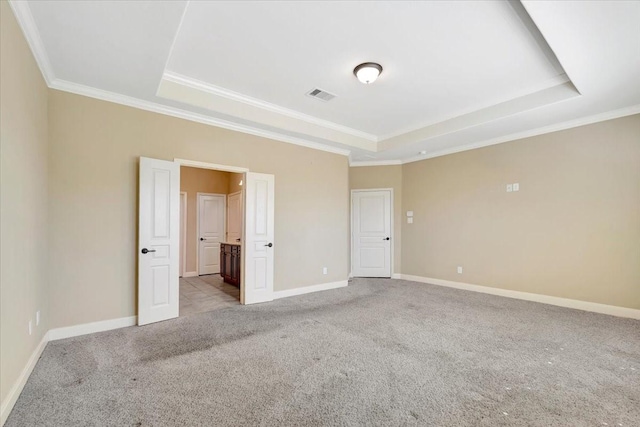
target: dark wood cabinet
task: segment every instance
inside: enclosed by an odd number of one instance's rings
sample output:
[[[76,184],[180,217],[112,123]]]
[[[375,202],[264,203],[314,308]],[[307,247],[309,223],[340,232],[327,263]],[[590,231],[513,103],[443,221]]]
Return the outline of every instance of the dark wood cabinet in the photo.
[[[237,244],[222,243],[220,249],[220,262],[221,270],[220,274],[225,282],[240,288],[241,251],[241,246]]]

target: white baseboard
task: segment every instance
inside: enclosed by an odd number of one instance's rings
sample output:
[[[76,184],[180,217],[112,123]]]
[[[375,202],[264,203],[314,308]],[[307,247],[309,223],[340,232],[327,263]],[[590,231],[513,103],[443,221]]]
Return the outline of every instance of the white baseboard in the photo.
[[[279,291],[274,291],[274,299],[278,299],[283,298],[305,294],[315,292],[345,287],[348,285],[348,280],[341,280],[343,281],[332,282],[321,284]]]
[[[391,277],[393,279],[401,279],[402,277],[403,276],[399,273],[393,273]]]
[[[198,272],[197,271],[194,271],[190,272],[185,272],[182,277],[186,277],[184,278],[191,277],[196,277],[198,276]]]
[[[18,378],[9,391],[8,395],[1,404],[0,409],[0,426],[4,425],[21,393],[26,383],[49,340],[49,333],[46,332],[40,342],[28,360],[26,365],[20,374]]]
[[[537,302],[569,308],[621,317],[636,319],[640,320],[640,310],[629,308],[590,302],[564,298],[518,291],[496,288],[446,280],[401,274],[401,278],[405,280],[459,289],[501,296],[511,298]]]
[[[114,319],[77,325],[66,327],[51,329],[49,332],[49,340],[51,341],[78,336],[93,333],[111,330],[126,327],[137,325],[137,316],[127,317]]]

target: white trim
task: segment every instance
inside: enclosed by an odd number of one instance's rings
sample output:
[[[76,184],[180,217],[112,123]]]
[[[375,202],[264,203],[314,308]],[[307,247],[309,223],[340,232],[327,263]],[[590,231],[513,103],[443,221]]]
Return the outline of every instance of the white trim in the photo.
[[[273,296],[274,300],[277,299],[295,296],[309,293],[340,288],[348,286],[348,280],[339,281],[320,284],[302,287],[287,290],[275,291],[273,292]]]
[[[20,374],[9,391],[6,397],[2,402],[0,410],[0,426],[4,425],[21,393],[27,381],[38,361],[49,340],[49,331],[43,335],[43,336],[39,344],[34,350]]]
[[[350,155],[350,150],[335,147],[320,143],[257,128],[180,109],[103,90],[67,81],[56,79],[49,84],[50,88],[110,102],[152,112],[170,116],[230,130],[253,135],[277,141],[284,142],[318,150],[346,156]]]
[[[452,148],[425,154],[413,156],[399,160],[352,161],[350,161],[350,167],[384,166],[404,164],[425,160],[457,153],[518,140],[592,124],[624,117],[636,114],[640,114],[640,104],[606,112],[582,118],[559,123],[512,134]]]
[[[300,138],[208,116],[173,107],[131,97],[71,82],[56,78],[45,48],[31,12],[27,1],[9,0],[9,4],[24,34],[45,81],[50,88],[148,111],[265,138],[341,155],[350,156],[350,150]],[[398,160],[354,161],[349,166],[378,166],[402,164],[428,159],[540,135],[604,121],[640,113],[640,104],[568,121],[495,138],[420,156],[413,156]],[[390,136],[379,136],[363,133],[370,137],[372,141],[383,142]],[[435,123],[440,123],[444,119],[440,119]],[[361,132],[350,128],[344,127],[353,131]]]
[[[326,120],[322,119],[258,99],[221,87],[170,71],[165,71],[161,79],[193,89],[208,93],[268,111],[306,122],[312,124],[368,140],[374,142],[378,141],[378,136],[355,129]]]
[[[378,166],[403,165],[403,160],[376,160],[374,161],[350,161],[349,167],[361,167]]]
[[[190,272],[185,272],[183,276],[183,278],[193,277],[197,277],[198,276],[198,272],[196,271],[192,271]]]
[[[394,200],[394,188],[371,188],[369,189],[352,189],[350,192],[350,240],[351,244],[350,257],[350,268],[351,270],[350,277],[353,277],[353,262],[354,258],[353,253],[354,248],[353,229],[353,197],[355,192],[363,192],[386,191],[390,191],[390,222],[391,220],[390,229],[390,272],[391,276],[388,278],[393,278],[393,272],[395,268],[394,262],[395,228],[395,222],[394,213],[395,209]]]
[[[623,117],[636,114],[640,114],[640,104],[620,109],[560,123],[508,135],[466,145],[417,156],[410,157],[403,160],[402,164],[409,163],[466,151],[518,140],[531,137],[555,132],[596,123]]]
[[[413,132],[417,131],[454,119],[484,110],[522,98],[532,95],[538,94],[539,92],[569,83],[573,84],[568,75],[564,72],[558,75],[532,86],[516,92],[507,97],[499,96],[483,104],[469,107],[441,116],[433,120],[416,125],[410,126],[398,131],[379,136],[378,141],[380,142]],[[575,90],[580,96],[580,91]],[[507,115],[515,114],[512,112]]]
[[[181,191],[180,196],[181,204],[184,197],[184,213],[183,218],[180,218],[180,229],[181,233],[184,231],[183,235],[181,237],[181,248],[183,249],[183,253],[181,254],[182,262],[182,268],[179,273],[181,277],[184,277],[186,270],[187,237],[188,223],[187,224],[188,215],[187,206],[188,200],[188,196],[187,192]]]
[[[175,158],[174,157],[174,161],[182,166],[194,167],[196,168],[216,170],[235,173],[241,173],[248,172],[249,169],[241,167],[222,165],[212,163],[197,161]]]
[[[46,83],[50,87],[55,78],[51,64],[36,24],[34,20],[27,1],[8,0],[18,23],[32,52],[37,64]]]
[[[558,306],[603,314],[640,320],[640,310],[629,308],[577,300],[545,295],[491,287],[439,279],[411,275],[401,274],[401,278],[405,280],[447,287],[517,299],[531,301]]]
[[[49,340],[52,341],[89,334],[127,327],[137,325],[137,316],[126,317],[113,319],[70,326],[66,327],[51,329],[49,332]]]
[[[200,200],[201,196],[211,196],[222,197],[223,201],[223,235],[222,240],[218,243],[224,243],[226,240],[226,218],[227,198],[227,194],[215,193],[196,192],[196,246],[196,267],[197,275],[200,275],[199,263],[200,253],[200,230],[199,232],[200,224]],[[217,275],[219,273],[212,273]],[[220,270],[222,267],[220,264]]]
[[[393,273],[391,278],[394,279],[401,279],[402,277],[403,276],[399,273]]]

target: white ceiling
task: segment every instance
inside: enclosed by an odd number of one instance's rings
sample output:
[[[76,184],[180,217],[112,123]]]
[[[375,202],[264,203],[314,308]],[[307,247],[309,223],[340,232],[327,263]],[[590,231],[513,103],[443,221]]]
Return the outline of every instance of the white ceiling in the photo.
[[[10,2],[47,80],[52,87],[280,140],[350,155],[352,161],[397,163],[454,152],[613,117],[640,112],[640,2],[514,2],[492,1],[460,2],[359,2],[47,1]],[[369,61],[379,62],[385,70],[373,85],[361,85],[351,72],[357,64]],[[329,103],[310,98],[304,94],[317,87],[337,95]]]

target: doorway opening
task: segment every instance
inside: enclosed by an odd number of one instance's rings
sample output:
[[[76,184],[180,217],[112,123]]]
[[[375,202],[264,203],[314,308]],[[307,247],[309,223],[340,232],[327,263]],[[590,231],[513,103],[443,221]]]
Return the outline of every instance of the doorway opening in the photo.
[[[171,161],[140,157],[139,171],[138,266],[138,326],[178,317],[180,313],[180,280],[196,282],[200,287],[190,283],[195,289],[186,287],[182,295],[195,294],[212,285],[209,281],[234,287],[233,304],[251,304],[272,301],[274,297],[275,221],[275,176],[268,174],[250,172],[244,168],[178,159]],[[201,191],[185,189],[181,198],[181,166],[236,174],[244,184],[236,191],[205,190]],[[185,311],[188,295],[182,302],[182,313],[205,311],[201,307]],[[214,241],[212,246],[201,244],[210,240]],[[218,217],[208,216],[210,212],[216,213]],[[188,223],[195,215],[197,220]],[[204,217],[201,222],[197,215]],[[221,215],[225,221],[218,220]]]
[[[185,316],[240,304],[242,239],[244,213],[242,200],[245,174],[212,169],[181,165],[180,170],[180,190],[186,205],[181,211],[181,236],[180,241],[185,243],[181,246],[180,260],[185,260],[179,281],[179,316]]]

